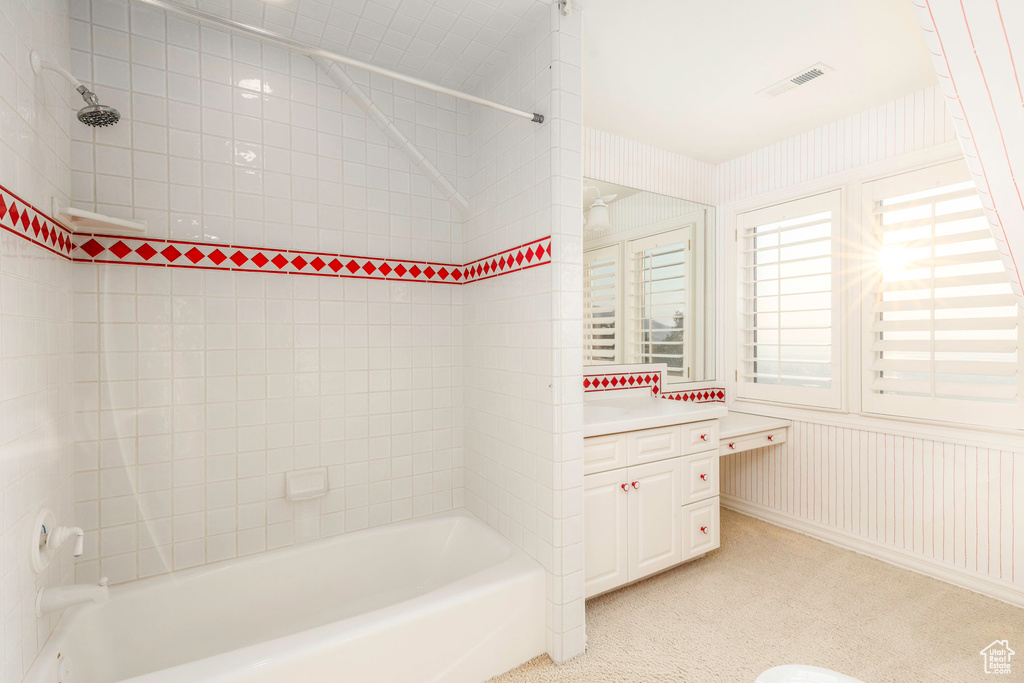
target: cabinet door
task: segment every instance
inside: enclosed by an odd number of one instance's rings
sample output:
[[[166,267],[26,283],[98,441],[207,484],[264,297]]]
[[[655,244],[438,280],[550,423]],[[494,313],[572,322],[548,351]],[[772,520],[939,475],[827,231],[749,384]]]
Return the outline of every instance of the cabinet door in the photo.
[[[683,505],[695,502],[719,495],[719,456],[714,452],[685,456],[682,460],[683,476]]]
[[[675,458],[668,460],[628,468],[630,487],[629,496],[629,581],[634,580],[669,567],[680,562],[682,553],[681,512],[681,458]]]
[[[585,593],[587,598],[628,582],[627,561],[628,531],[627,526],[629,494],[626,469],[584,476],[585,574]]]
[[[683,547],[682,560],[688,560],[720,547],[720,497],[715,497],[706,501],[687,505],[682,508],[683,518],[682,530],[683,538]]]

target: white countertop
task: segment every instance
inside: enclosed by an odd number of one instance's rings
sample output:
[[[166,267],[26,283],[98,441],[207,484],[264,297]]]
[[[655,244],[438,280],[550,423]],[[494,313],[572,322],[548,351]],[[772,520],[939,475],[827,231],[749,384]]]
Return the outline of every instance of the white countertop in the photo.
[[[732,438],[764,431],[782,429],[792,425],[790,420],[729,411],[720,421],[719,426],[720,439]]]
[[[584,403],[584,437],[589,437],[693,422],[724,417],[727,413],[726,406],[716,403],[697,404],[646,396],[635,396],[587,399]]]

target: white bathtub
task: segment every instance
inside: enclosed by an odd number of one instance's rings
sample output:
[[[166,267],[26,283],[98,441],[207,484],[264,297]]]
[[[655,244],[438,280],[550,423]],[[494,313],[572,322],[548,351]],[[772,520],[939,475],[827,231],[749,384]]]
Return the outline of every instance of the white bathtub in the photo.
[[[545,576],[541,567],[473,516],[459,511],[364,531],[114,587],[108,604],[77,606],[66,613],[27,676],[26,683],[224,683],[413,682],[423,681],[480,682],[545,652]]]

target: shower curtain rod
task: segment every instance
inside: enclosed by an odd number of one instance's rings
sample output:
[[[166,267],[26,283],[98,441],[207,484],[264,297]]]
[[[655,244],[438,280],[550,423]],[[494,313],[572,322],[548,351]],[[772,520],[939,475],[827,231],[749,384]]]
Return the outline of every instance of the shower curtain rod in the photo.
[[[543,123],[544,118],[543,114],[527,112],[397,72],[379,67],[266,30],[195,8],[164,0],[135,0],[135,2],[157,8],[169,13],[190,18],[256,37],[262,40],[303,53],[311,57],[318,57],[334,62],[354,67],[372,73],[388,77],[398,81],[521,117],[537,123]]]

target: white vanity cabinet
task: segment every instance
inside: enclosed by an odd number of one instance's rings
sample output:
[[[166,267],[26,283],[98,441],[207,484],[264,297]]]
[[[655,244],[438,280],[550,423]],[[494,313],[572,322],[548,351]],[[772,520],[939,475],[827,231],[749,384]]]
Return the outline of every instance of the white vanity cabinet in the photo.
[[[584,473],[585,578],[586,596],[590,597],[637,580],[708,552],[719,546],[718,515],[719,492],[718,459],[718,420],[705,421],[589,437],[584,441]]]

